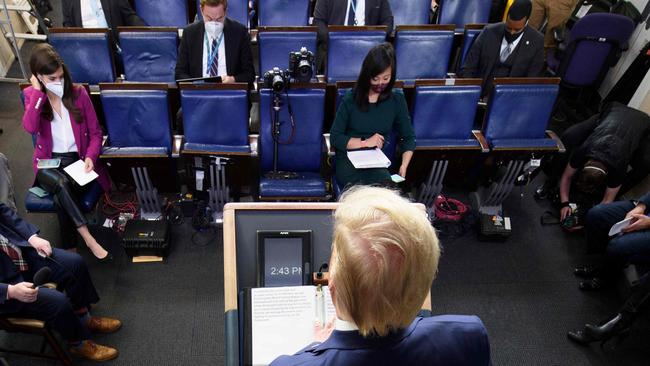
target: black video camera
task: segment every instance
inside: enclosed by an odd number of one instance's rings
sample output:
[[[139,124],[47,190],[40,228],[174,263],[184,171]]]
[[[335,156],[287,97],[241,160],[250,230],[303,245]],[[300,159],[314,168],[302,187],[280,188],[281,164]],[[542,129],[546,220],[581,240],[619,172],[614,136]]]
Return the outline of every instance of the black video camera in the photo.
[[[313,75],[313,64],[315,59],[314,54],[305,47],[301,47],[300,51],[290,52],[289,55],[289,66],[288,71],[290,75],[295,81],[300,82],[310,82]]]

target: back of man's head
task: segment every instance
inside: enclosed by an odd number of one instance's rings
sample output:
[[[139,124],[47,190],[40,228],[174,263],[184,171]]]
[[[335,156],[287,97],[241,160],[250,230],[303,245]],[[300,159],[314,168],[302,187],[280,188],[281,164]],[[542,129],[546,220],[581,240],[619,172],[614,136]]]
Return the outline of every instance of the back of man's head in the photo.
[[[437,237],[423,210],[388,189],[372,187],[357,187],[345,192],[335,213],[332,259],[330,265],[330,273],[337,310],[355,322],[363,336],[384,336],[393,330],[407,327],[415,317],[428,293],[437,269],[440,251]]]
[[[607,166],[598,160],[590,159],[585,163],[576,180],[576,187],[581,191],[588,194],[595,194],[604,186],[607,176]]]

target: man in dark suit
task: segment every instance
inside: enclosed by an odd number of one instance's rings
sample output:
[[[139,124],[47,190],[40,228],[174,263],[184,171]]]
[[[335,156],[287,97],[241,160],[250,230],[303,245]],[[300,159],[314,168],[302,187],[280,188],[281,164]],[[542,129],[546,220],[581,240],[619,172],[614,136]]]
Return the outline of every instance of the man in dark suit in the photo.
[[[98,302],[99,298],[93,285],[86,265],[78,254],[59,249],[53,249],[48,241],[38,236],[38,228],[17,216],[15,212],[0,202],[0,314],[10,314],[18,316],[43,320],[70,343],[70,353],[93,361],[105,361],[117,357],[118,353],[116,349],[96,344],[89,340],[90,332],[110,333],[120,328],[121,324],[120,320],[101,317],[90,316],[89,309],[90,305]],[[49,281],[56,283],[62,292],[47,288],[34,289],[31,282],[36,272],[47,265],[51,270]]]
[[[437,269],[440,253],[439,242],[425,212],[393,191],[381,187],[351,187],[344,193],[334,215],[334,228],[328,287],[336,312],[335,318],[324,328],[317,324],[315,335],[316,341],[292,356],[281,356],[272,362],[270,366],[299,365],[307,366],[326,365],[436,365],[491,366],[489,343],[486,330],[480,319],[474,316],[447,315],[431,317],[430,288]]]
[[[393,16],[388,0],[317,0],[314,11],[313,25],[318,26],[318,46],[317,61],[319,73],[323,73],[325,65],[327,50],[328,31],[327,26],[332,25],[369,26],[378,25],[386,25],[388,34],[392,33],[393,25]]]
[[[224,83],[235,82],[243,82],[252,83],[255,78],[255,73],[250,45],[250,37],[245,26],[232,19],[226,17],[227,5],[227,0],[201,0],[201,10],[204,20],[191,24],[185,28],[180,43],[175,73],[176,79],[195,78],[214,76],[221,76]]]
[[[68,27],[99,28],[111,28],[115,42],[118,38],[117,27],[124,26],[145,26],[145,24],[133,9],[128,0],[62,0],[63,26]]]
[[[538,77],[543,75],[544,63],[543,35],[531,27],[527,25],[532,6],[530,0],[516,0],[510,7],[506,22],[491,24],[484,28],[471,47],[459,73],[459,77],[477,77],[483,79],[483,95],[489,94],[492,83],[492,79],[496,77]]]

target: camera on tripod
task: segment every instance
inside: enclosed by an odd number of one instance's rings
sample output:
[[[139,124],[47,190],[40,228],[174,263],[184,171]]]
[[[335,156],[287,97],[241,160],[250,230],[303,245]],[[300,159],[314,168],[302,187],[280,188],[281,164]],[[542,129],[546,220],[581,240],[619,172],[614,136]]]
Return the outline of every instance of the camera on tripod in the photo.
[[[298,82],[308,82],[312,79],[313,73],[313,66],[315,58],[313,53],[310,51],[308,51],[306,47],[301,47],[300,51],[292,52],[289,53],[289,66],[288,71],[292,79]]]
[[[263,77],[264,79],[264,84],[266,88],[269,88],[278,93],[284,91],[288,86],[289,80],[289,76],[287,71],[283,71],[278,67],[274,67],[273,69],[266,72]]]

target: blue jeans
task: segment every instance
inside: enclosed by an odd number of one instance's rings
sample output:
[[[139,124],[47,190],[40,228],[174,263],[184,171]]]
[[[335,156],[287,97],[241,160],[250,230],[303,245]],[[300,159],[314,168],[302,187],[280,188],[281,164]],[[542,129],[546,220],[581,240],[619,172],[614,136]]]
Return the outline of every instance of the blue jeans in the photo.
[[[623,264],[629,262],[650,261],[650,230],[638,231],[618,235],[610,239],[608,233],[612,225],[624,219],[626,214],[636,206],[630,201],[620,201],[607,204],[601,204],[594,207],[587,213],[586,222],[586,235],[590,251],[606,252],[609,257],[614,261]]]

